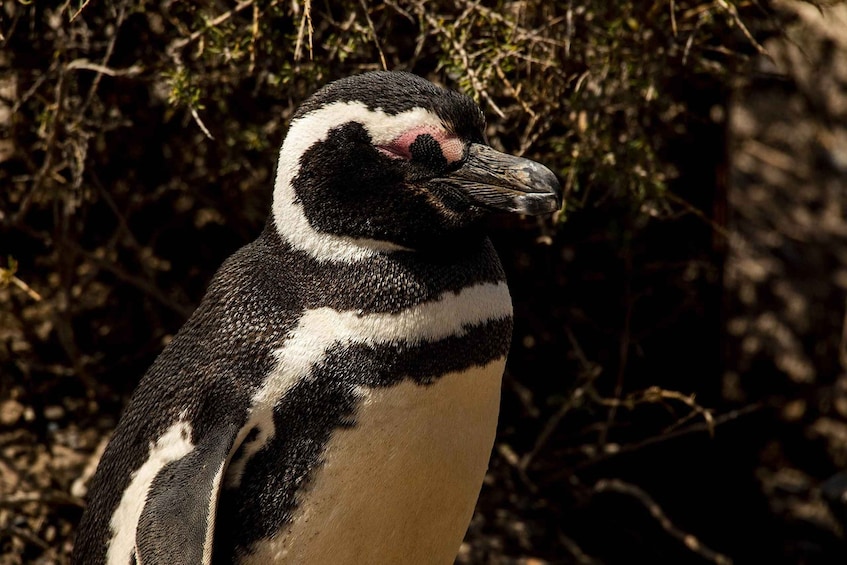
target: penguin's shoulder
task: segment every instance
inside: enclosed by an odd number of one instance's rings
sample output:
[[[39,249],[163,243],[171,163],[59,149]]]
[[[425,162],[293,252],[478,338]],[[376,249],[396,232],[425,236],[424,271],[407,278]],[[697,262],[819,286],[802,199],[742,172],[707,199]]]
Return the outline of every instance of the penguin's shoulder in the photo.
[[[285,258],[274,252],[260,237],[228,257],[212,278],[203,299],[189,319],[168,343],[141,379],[120,421],[112,443],[124,457],[121,465],[137,465],[146,458],[149,446],[165,435],[175,422],[186,422],[191,428],[193,440],[204,435],[209,429],[222,424],[224,414],[237,424],[246,419],[251,393],[265,378],[273,363],[272,352],[296,323],[301,309],[298,293],[290,290],[292,283],[285,267]],[[125,457],[127,453],[135,453],[137,457]]]
[[[80,562],[97,562],[102,557],[128,558],[138,550],[150,557],[179,549],[166,544],[174,538],[166,530],[193,532],[199,541],[191,545],[193,558],[184,562],[201,562],[197,551],[202,550],[209,533],[196,525],[205,524],[215,509],[208,496],[216,494],[222,464],[235,443],[238,430],[248,418],[252,394],[274,364],[272,352],[298,317],[299,299],[286,265],[286,257],[260,238],[233,253],[216,272],[201,303],[183,327],[176,333],[142,378],[130,400],[102,458],[90,488],[99,494],[90,501],[83,535],[78,541]],[[146,533],[143,544],[135,549],[135,525],[144,523]]]
[[[231,255],[221,266],[211,280],[206,294],[194,313],[174,337],[144,376],[131,404],[156,404],[160,409],[170,407],[169,421],[183,412],[196,428],[205,429],[208,423],[217,423],[219,413],[244,414],[249,407],[250,397],[265,379],[275,364],[274,352],[297,323],[304,310],[303,295],[295,263],[295,259],[261,236]]]
[[[225,260],[211,279],[203,299],[188,324],[195,320],[201,323],[226,325],[226,321],[234,315],[246,319],[254,318],[271,319],[277,322],[296,314],[303,293],[297,289],[303,284],[298,276],[297,259],[290,251],[266,231],[255,240],[237,250]],[[243,328],[233,327],[227,329],[236,335]]]

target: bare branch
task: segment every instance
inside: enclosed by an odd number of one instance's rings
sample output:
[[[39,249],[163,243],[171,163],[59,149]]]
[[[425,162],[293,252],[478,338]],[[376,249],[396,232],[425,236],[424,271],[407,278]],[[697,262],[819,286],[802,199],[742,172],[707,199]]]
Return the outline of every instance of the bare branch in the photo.
[[[601,479],[594,486],[594,491],[598,493],[609,492],[614,492],[630,496],[639,501],[665,531],[684,545],[690,550],[707,560],[718,565],[731,565],[733,562],[731,558],[707,547],[693,535],[685,532],[675,526],[662,509],[648,493],[636,485],[615,479]]]
[[[308,29],[308,35],[309,57],[312,61],[313,53],[313,47],[312,43],[313,33],[313,28],[311,16],[311,0],[305,0],[303,13],[298,30],[297,42],[295,46],[294,59],[299,61],[302,56],[302,47],[305,30]]]
[[[80,498],[58,491],[48,491],[44,492],[21,492],[0,496],[0,507],[12,507],[30,503],[46,504],[51,505],[67,505],[81,507],[85,506],[84,502]]]
[[[205,125],[201,119],[195,107],[191,107],[190,112],[195,121],[198,125],[207,138],[214,140],[214,138],[211,133]]]
[[[169,49],[177,50],[182,48],[194,41],[210,30],[229,20],[233,16],[238,13],[253,5],[256,0],[241,0],[235,7],[207,22],[204,27],[192,33],[189,37],[180,39],[174,42]],[[279,2],[275,0],[269,5],[272,6]],[[307,7],[310,3],[310,0],[306,1]]]
[[[364,12],[369,29],[378,52],[383,70],[388,70],[388,68],[384,53],[381,46],[378,35],[375,29],[374,24],[370,16],[369,10],[365,0],[360,0],[360,4]]]
[[[736,24],[748,40],[756,49],[760,55],[769,56],[769,54],[765,48],[757,41],[739,16],[736,6],[726,0],[715,0],[716,4],[725,11],[730,14]]]
[[[113,77],[122,76],[136,76],[144,71],[140,65],[133,65],[124,69],[113,69],[104,65],[93,63],[85,59],[77,59],[65,65],[67,70],[88,70]]]

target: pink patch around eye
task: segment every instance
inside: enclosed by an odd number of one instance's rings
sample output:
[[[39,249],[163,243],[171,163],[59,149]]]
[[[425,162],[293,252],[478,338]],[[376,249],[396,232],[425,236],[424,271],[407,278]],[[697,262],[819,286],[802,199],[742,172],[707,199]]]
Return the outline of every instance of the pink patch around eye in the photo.
[[[449,134],[443,130],[432,126],[420,126],[406,131],[386,145],[377,146],[378,150],[392,158],[401,159],[411,159],[411,152],[410,147],[419,135],[429,134],[439,143],[443,155],[448,162],[452,163],[461,160],[464,155],[464,143],[458,138]]]
[[[458,137],[449,137],[439,141],[445,159],[450,163],[459,161],[463,158],[465,147],[463,142]]]

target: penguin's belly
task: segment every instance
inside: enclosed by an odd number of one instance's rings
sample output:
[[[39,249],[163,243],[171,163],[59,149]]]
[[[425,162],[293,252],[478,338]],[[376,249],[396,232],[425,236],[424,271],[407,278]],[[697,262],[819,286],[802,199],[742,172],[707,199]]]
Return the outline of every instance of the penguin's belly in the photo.
[[[391,387],[363,388],[353,427],[336,429],[327,445],[321,466],[315,471],[310,485],[298,496],[298,508],[289,524],[275,536],[256,545],[248,563],[359,564],[423,564],[452,563],[470,521],[488,463],[496,429],[504,357],[483,365],[444,375],[428,386],[405,380]]]

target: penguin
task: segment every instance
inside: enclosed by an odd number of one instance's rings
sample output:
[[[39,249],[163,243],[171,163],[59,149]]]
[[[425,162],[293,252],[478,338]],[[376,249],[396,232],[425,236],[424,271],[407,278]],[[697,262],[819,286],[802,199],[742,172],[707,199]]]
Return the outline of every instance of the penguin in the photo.
[[[76,564],[452,564],[470,521],[488,464],[498,419],[500,386],[512,330],[512,304],[501,263],[486,234],[486,219],[494,213],[548,214],[560,206],[560,186],[555,175],[540,163],[495,151],[485,142],[483,113],[469,97],[405,72],[378,71],[331,81],[303,102],[293,116],[279,154],[271,213],[261,236],[229,257],[212,279],[199,306],[141,379],[116,427],[91,482],[72,557]]]

